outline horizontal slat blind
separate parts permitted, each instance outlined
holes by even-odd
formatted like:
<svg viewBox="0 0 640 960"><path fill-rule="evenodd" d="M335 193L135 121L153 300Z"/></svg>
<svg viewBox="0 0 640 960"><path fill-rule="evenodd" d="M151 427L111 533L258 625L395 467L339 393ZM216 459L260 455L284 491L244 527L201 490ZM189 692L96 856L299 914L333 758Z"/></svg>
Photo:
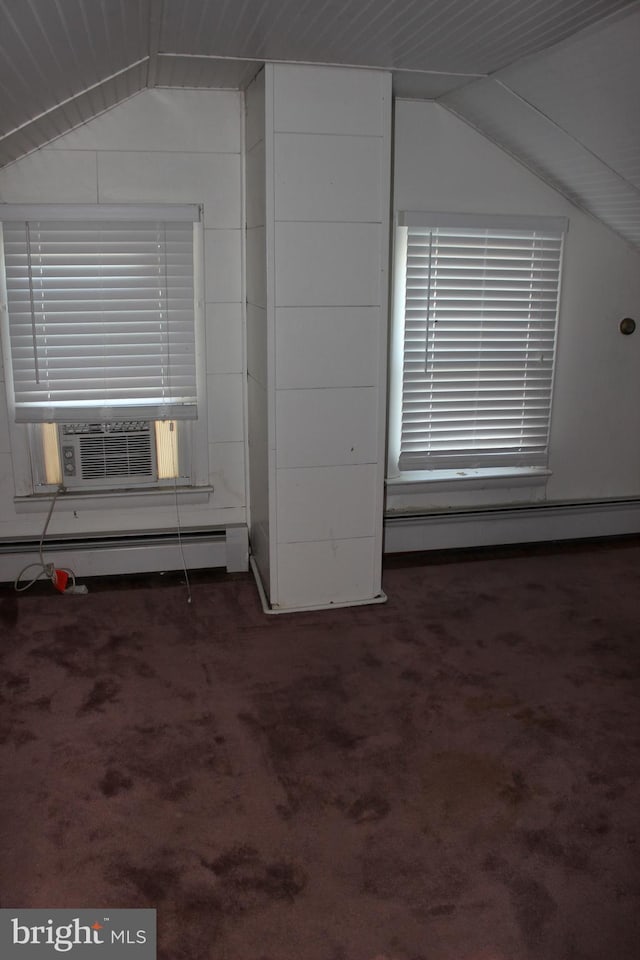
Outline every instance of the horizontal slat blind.
<svg viewBox="0 0 640 960"><path fill-rule="evenodd" d="M10 338L16 417L18 422L124 418L184 418L196 416L196 365L195 358L193 221L77 221L62 219L45 221L10 221L3 224Z"/></svg>
<svg viewBox="0 0 640 960"><path fill-rule="evenodd" d="M470 468L494 465L544 466L547 458L562 242L562 234L558 229L467 228L459 226L433 228L408 226L400 469L408 470L440 468Z"/></svg>

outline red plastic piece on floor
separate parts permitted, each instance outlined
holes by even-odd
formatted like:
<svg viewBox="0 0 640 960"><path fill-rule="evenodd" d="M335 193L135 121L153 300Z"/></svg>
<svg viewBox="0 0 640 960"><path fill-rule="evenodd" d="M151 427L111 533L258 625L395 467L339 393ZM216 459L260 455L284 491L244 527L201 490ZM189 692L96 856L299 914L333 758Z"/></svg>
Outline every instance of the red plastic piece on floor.
<svg viewBox="0 0 640 960"><path fill-rule="evenodd" d="M55 589L64 594L69 577L68 573L63 570L56 569L52 578L52 583Z"/></svg>

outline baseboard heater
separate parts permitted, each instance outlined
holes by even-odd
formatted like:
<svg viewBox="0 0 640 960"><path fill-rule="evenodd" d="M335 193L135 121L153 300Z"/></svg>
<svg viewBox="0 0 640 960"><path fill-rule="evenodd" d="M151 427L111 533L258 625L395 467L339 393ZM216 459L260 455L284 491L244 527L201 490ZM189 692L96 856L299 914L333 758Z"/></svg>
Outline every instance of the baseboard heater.
<svg viewBox="0 0 640 960"><path fill-rule="evenodd" d="M425 513L398 513L387 515L384 522L384 552L389 554L407 552L464 548L629 535L640 533L640 498L628 498L496 507L466 509Z"/></svg>
<svg viewBox="0 0 640 960"><path fill-rule="evenodd" d="M77 540L58 538L46 539L43 550L45 562L55 562L56 566L72 569L77 578L97 576L182 570L182 556L177 535L174 531L132 536L83 538ZM202 531L184 531L181 537L186 569L224 568L229 572L248 571L248 534L246 525L239 524ZM38 562L38 540L0 541L0 581L13 581L19 571L29 563Z"/></svg>

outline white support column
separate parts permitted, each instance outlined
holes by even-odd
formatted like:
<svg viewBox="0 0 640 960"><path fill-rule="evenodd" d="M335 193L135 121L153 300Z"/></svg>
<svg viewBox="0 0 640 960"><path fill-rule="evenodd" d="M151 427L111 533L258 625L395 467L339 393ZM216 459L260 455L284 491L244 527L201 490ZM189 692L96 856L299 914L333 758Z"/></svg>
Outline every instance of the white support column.
<svg viewBox="0 0 640 960"><path fill-rule="evenodd" d="M260 255L265 266L264 317L255 313L249 324L250 449L261 465L251 475L259 485L267 481L267 504L260 500L265 488L251 491L252 504L259 503L252 520L252 545L269 607L273 612L382 601L381 576L385 428L391 125L391 75L378 71L313 66L267 65L264 76L265 233ZM261 343L260 367L266 381L263 390L251 382L257 378L250 359ZM248 144L248 194L254 145ZM266 451L257 429L259 420L266 429Z"/></svg>

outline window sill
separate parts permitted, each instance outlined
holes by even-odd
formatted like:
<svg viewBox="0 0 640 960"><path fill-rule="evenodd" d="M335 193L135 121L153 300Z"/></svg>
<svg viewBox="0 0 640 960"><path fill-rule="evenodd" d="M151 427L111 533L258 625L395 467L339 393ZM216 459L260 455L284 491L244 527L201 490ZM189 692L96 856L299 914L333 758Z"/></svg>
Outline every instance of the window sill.
<svg viewBox="0 0 640 960"><path fill-rule="evenodd" d="M448 490L510 488L520 486L543 486L551 475L549 468L518 468L510 467L506 468L488 467L486 468L453 470L449 469L404 472L395 477L386 478L386 488L388 493L429 493Z"/></svg>
<svg viewBox="0 0 640 960"><path fill-rule="evenodd" d="M176 488L150 488L142 490L133 490L82 492L62 492L57 496L56 511L87 509L94 510L120 508L129 508L175 506ZM15 497L13 502L17 513L43 512L49 509L55 491L52 492ZM198 487L176 487L180 504L191 504L208 503L214 488L209 485Z"/></svg>

